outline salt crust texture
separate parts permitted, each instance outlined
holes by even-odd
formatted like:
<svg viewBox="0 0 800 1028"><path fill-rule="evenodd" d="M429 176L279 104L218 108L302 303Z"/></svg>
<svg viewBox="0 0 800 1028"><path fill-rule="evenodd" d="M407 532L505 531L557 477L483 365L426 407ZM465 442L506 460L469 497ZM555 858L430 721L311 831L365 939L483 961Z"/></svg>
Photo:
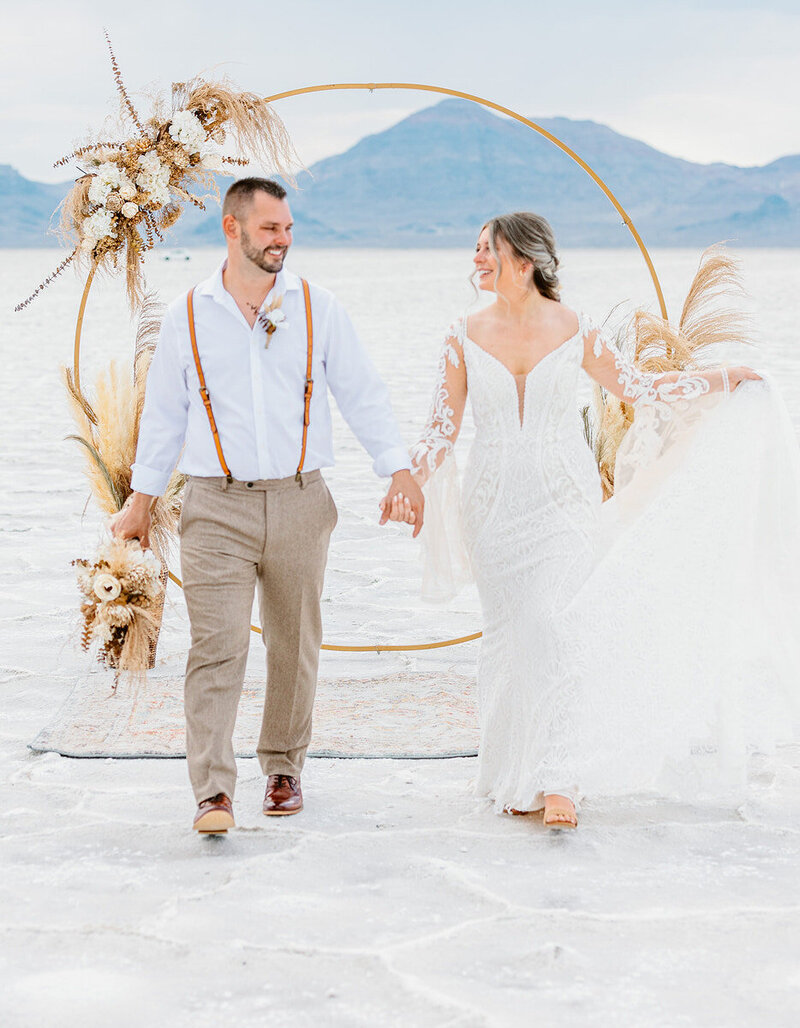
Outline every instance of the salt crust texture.
<svg viewBox="0 0 800 1028"><path fill-rule="evenodd" d="M225 838L198 839L189 829L193 806L182 761L84 761L31 753L26 747L88 666L73 644L77 595L68 561L93 547L99 522L85 504L78 457L61 439L70 430L56 368L67 357L80 284L66 281L2 329L0 519L0 620L2 624L0 766L5 786L0 814L0 978L3 1028L182 1026L373 1028L515 1028L519 1026L793 1026L800 1022L800 754L786 749L779 763L754 767L752 797L737 810L676 804L652 796L586 804L577 834L547 835L534 818L499 818L469 793L475 761L309 761L303 777L307 809L295 818L266 820L260 813L263 783L255 760L241 760L236 806L239 829ZM375 333L376 361L393 386L399 416L409 440L424 417L440 331L467 298L462 283L465 254L308 252L296 267L338 292L366 336ZM469 593L445 611L417 610L413 548L400 530L380 535L373 525L378 489L355 443L341 430L340 465L328 476L343 513L334 543L326 592L326 630L334 638L424 639L472 629L477 603ZM794 301L788 267L798 254L764 252L749 265L748 285L759 297L776 347L771 366L788 377L793 414L800 398L786 303ZM571 255L572 281L586 308L610 308L621 280L635 301L650 294L631 254L586 252ZM100 354L125 319L121 288L101 284L87 325L87 377ZM35 252L0 253L0 301L7 312L51 255ZM188 628L180 595L171 594L160 658L165 670L181 666ZM324 657L323 672L377 673L422 666L407 656ZM169 296L204 275L215 255L195 253L187 266L154 262L151 275ZM679 297L695 266L696 253L656 254L668 296ZM476 651L465 647L436 657L441 666L468 672ZM419 377L409 382L396 365L405 345ZM98 697L104 695L109 678L97 671ZM255 643L250 670L262 660Z"/></svg>

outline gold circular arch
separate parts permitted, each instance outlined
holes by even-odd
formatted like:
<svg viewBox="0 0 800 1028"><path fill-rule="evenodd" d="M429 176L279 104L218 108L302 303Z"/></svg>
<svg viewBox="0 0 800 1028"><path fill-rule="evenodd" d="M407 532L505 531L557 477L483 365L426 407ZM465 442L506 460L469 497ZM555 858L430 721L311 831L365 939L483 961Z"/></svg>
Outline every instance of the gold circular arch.
<svg viewBox="0 0 800 1028"><path fill-rule="evenodd" d="M633 237L645 261L655 289L662 317L668 321L668 314L661 286L650 255L630 217L611 190L590 165L560 139L541 126L513 110L473 94L434 85L415 83L338 83L308 86L271 95L263 99L270 103L296 96L327 91L366 90L371 92L390 89L429 92L465 99L510 117L546 138L582 168L599 187L615 208ZM330 651L359 652L416 651L434 649L456 645L480 638L483 632L476 632L462 637L423 644L395 645L344 645L322 644L321 649ZM80 303L76 326L74 346L73 371L76 388L80 393L80 355L82 328L88 298L96 268L94 264L90 269ZM168 577L182 589L182 581L168 570ZM251 631L261 635L261 629L251 624Z"/></svg>

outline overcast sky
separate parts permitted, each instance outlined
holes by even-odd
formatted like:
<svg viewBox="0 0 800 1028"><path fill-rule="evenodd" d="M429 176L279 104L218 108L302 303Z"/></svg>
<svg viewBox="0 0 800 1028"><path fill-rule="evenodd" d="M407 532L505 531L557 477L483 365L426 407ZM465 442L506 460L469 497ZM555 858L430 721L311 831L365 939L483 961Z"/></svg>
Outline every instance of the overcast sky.
<svg viewBox="0 0 800 1028"><path fill-rule="evenodd" d="M10 163L31 179L57 181L70 176L50 165L86 134L98 130L117 105L102 30L108 27L128 89L140 94L205 71L228 74L238 86L266 95L315 83L401 81L434 84L477 94L534 118L557 116L595 120L674 155L695 161L758 165L800 150L800 0L762 0L757 10L743 0L620 0L537 3L533 0L284 0L279 4L255 0L161 0L12 3L4 0L0 40L1 136L0 163ZM306 164L344 150L367 133L378 131L439 98L422 92L395 91L324 93L283 101L278 107Z"/></svg>

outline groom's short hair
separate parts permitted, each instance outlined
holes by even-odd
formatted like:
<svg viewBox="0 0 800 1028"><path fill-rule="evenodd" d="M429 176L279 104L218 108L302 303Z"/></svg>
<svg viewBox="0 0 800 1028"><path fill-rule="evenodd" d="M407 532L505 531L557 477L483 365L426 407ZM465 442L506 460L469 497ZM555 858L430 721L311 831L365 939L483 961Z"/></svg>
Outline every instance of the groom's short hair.
<svg viewBox="0 0 800 1028"><path fill-rule="evenodd" d="M279 200L283 200L287 195L286 190L278 181L257 177L246 177L236 181L228 189L223 200L222 216L231 215L240 221L252 202L253 195L261 190Z"/></svg>

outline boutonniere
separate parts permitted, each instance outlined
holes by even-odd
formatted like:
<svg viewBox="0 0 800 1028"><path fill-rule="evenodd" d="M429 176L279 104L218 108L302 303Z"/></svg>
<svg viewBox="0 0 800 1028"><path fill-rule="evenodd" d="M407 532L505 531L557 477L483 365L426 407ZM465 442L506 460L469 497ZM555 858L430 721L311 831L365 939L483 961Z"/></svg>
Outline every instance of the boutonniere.
<svg viewBox="0 0 800 1028"><path fill-rule="evenodd" d="M250 308L256 313L256 319L259 325L264 329L266 334L265 349L268 348L273 333L280 327L287 327L288 323L285 314L281 308L283 297L282 295L275 300L271 302L269 306L262 310L257 307L253 304L249 304Z"/></svg>

